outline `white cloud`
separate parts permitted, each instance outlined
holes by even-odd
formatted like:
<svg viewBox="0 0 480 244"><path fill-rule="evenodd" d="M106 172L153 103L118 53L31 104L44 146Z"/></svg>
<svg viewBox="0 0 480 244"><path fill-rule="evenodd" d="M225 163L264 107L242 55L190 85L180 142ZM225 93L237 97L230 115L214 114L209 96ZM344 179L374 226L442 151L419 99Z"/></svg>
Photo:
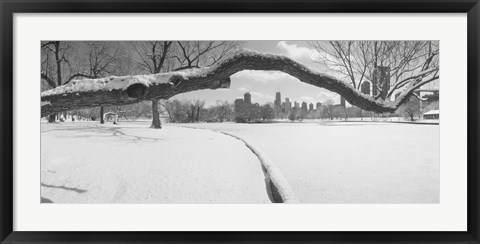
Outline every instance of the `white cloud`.
<svg viewBox="0 0 480 244"><path fill-rule="evenodd" d="M309 66L310 68L324 72L340 80L345 80L344 69L340 66L336 65L333 61L337 59L329 54L325 52L317 50L313 48L305 47L300 46L296 44L289 44L285 41L281 41L277 43L277 47L281 49L287 56L299 62L304 61L314 62L321 65L319 66ZM354 58L352 55L351 57L353 60Z"/></svg>
<svg viewBox="0 0 480 244"><path fill-rule="evenodd" d="M232 79L241 79L252 80L263 83L266 83L274 81L285 80L293 80L298 81L298 79L287 74L279 71L263 71L249 70L245 70L232 75Z"/></svg>
<svg viewBox="0 0 480 244"><path fill-rule="evenodd" d="M334 103L340 103L340 95L337 94L324 89L321 89L321 91L313 97L309 96L302 96L298 98L297 102L301 103L302 102L311 103L315 104L318 102L324 103L328 100L333 100Z"/></svg>
<svg viewBox="0 0 480 244"><path fill-rule="evenodd" d="M243 92L247 92L249 89L245 87L240 87L236 89Z"/></svg>
<svg viewBox="0 0 480 244"><path fill-rule="evenodd" d="M298 46L297 44L289 44L285 41L281 41L277 43L277 47L284 51L287 56L293 59L298 60L309 60L313 61L318 60L319 56L318 52L314 49L311 48Z"/></svg>
<svg viewBox="0 0 480 244"><path fill-rule="evenodd" d="M307 96L303 96L299 98L300 102L304 102L302 101L309 103L315 103L318 101L312 97Z"/></svg>
<svg viewBox="0 0 480 244"><path fill-rule="evenodd" d="M340 101L340 95L337 94L326 90L324 89L323 89L317 94L316 99L317 100L323 103L324 103L328 100L333 100L334 103L339 103Z"/></svg>

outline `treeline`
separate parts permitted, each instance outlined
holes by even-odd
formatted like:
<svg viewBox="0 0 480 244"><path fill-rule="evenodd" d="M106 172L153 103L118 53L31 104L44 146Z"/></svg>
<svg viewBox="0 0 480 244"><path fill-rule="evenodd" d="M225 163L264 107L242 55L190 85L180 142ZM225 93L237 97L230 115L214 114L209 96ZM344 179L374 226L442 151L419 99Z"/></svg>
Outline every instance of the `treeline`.
<svg viewBox="0 0 480 244"><path fill-rule="evenodd" d="M275 115L274 110L270 104L266 104L261 106L258 104L243 104L235 106L235 122L240 123L258 122L262 122L271 120L275 118Z"/></svg>
<svg viewBox="0 0 480 244"><path fill-rule="evenodd" d="M316 109L310 110L306 110L299 107L295 107L291 108L289 112L278 112L275 118L283 119L287 119L291 121L300 121L306 119L325 119L330 120L337 119L346 119L355 117L358 118L364 117L368 117L373 115L373 113L366 111L360 109L360 108L352 106L353 107L344 107L338 104L325 104Z"/></svg>
<svg viewBox="0 0 480 244"><path fill-rule="evenodd" d="M233 105L226 101L218 101L215 105L205 108L205 100L179 100L175 99L173 100L167 100L161 101L161 106L163 109L167 117L169 122L174 123L183 123L206 122L219 122L232 121L234 117Z"/></svg>
<svg viewBox="0 0 480 244"><path fill-rule="evenodd" d="M102 108L98 107L88 108L83 109L71 110L59 115L59 121L70 120L99 121L102 119L99 114L103 114L105 117L104 119L107 121L111 120L114 116L107 116L110 114L117 114L120 120L136 120L142 118L152 119L152 115L151 104L149 101L144 101L134 104L127 105L121 106L103 106L103 111L101 112Z"/></svg>

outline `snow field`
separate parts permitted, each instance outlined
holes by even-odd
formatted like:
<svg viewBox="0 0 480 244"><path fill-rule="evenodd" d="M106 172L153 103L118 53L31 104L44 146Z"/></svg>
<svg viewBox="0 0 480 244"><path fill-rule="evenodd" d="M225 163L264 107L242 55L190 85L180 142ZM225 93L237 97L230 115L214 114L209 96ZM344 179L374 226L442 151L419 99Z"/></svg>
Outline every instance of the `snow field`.
<svg viewBox="0 0 480 244"><path fill-rule="evenodd" d="M234 138L212 131L173 127L157 130L148 128L150 122L122 122L118 125L107 124L103 125L93 122L73 122L54 124L42 123L41 147L41 195L45 202L51 201L55 203L262 203L272 203L268 195L264 176L259 160L242 142Z"/></svg>
<svg viewBox="0 0 480 244"><path fill-rule="evenodd" d="M253 143L274 161L292 187L301 203L333 203L337 204L348 203L438 203L440 186L439 125L423 125L392 123L363 123L327 122L320 123L292 123L246 124L222 123L186 124L190 126L223 131L240 137Z"/></svg>
<svg viewBox="0 0 480 244"><path fill-rule="evenodd" d="M277 202L286 203L297 203L299 202L293 190L284 176L280 170L275 164L268 156L265 152L262 151L256 146L253 143L232 134L226 132L218 131L219 132L233 137L244 142L247 147L256 155L261 162L263 167L266 172L269 181L270 186L272 189L272 193L273 197Z"/></svg>

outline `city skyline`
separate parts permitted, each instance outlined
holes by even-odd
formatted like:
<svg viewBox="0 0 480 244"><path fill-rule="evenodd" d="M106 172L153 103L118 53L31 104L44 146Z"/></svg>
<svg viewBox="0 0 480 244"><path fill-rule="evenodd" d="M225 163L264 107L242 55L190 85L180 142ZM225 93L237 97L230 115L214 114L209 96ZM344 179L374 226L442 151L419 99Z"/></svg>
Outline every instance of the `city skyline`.
<svg viewBox="0 0 480 244"><path fill-rule="evenodd" d="M240 97L236 98L233 102L237 100L241 100L246 101L245 96L249 97L247 104L251 104L253 105L257 104L262 105L270 104L274 106L274 107L279 106L283 106L286 104L293 104L297 103L301 105L301 104L305 102L310 110L310 105L313 105L315 109L320 105L323 105L327 103L327 101L320 101L310 102L299 100L300 101L294 100L292 100L288 97L284 97L284 99L279 99L280 103L277 103L277 94L283 94L280 92L276 92L275 100L264 103L259 103L254 100L251 99L251 93L249 92L245 92L242 97ZM341 98L339 103L333 103L333 105L340 105L342 100ZM290 107L295 107L293 106L292 106Z"/></svg>

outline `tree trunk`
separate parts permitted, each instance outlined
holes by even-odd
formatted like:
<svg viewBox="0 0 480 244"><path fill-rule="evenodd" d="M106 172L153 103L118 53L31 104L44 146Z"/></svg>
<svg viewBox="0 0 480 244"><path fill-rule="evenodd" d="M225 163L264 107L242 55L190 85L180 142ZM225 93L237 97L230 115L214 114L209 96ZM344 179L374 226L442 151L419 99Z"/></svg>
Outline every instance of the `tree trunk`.
<svg viewBox="0 0 480 244"><path fill-rule="evenodd" d="M50 114L48 117L48 122L50 123L54 123L56 120L56 114Z"/></svg>
<svg viewBox="0 0 480 244"><path fill-rule="evenodd" d="M198 122L199 121L200 107L197 108L196 118L196 122Z"/></svg>
<svg viewBox="0 0 480 244"><path fill-rule="evenodd" d="M103 124L105 123L104 118L104 106L100 106L100 123Z"/></svg>
<svg viewBox="0 0 480 244"><path fill-rule="evenodd" d="M158 102L159 104L159 99L152 99L152 112L153 118L151 128L160 129L161 129L161 125L159 109Z"/></svg>

